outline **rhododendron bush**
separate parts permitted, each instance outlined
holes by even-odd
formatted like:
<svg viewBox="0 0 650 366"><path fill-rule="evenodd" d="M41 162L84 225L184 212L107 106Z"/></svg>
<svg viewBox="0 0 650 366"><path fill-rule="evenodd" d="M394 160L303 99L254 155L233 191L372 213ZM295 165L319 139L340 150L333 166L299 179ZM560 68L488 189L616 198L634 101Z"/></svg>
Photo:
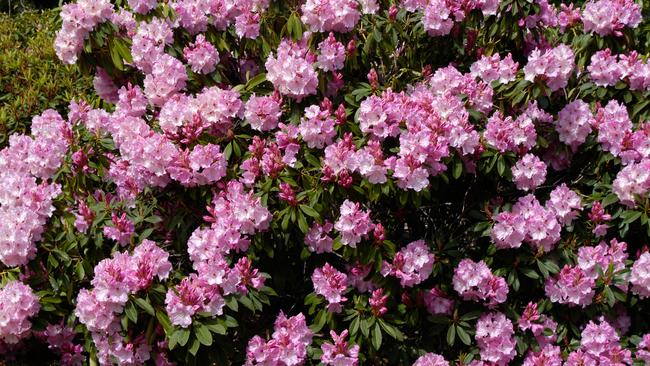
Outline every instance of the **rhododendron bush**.
<svg viewBox="0 0 650 366"><path fill-rule="evenodd" d="M60 60L93 75L100 104L73 99L66 115L49 109L34 117L28 135L13 135L0 153L0 352L8 359L69 365L209 364L224 365L642 365L650 361L650 250L650 82L648 10L631 0L596 0L576 5L523 0L316 0L294 1L244 0L77 0L61 7L61 26L53 45Z"/></svg>

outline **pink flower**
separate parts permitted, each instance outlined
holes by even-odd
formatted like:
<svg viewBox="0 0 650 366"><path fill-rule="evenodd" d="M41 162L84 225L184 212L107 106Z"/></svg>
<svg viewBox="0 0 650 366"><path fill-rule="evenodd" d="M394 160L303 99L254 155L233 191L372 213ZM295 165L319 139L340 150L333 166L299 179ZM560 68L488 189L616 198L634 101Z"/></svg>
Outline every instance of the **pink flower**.
<svg viewBox="0 0 650 366"><path fill-rule="evenodd" d="M269 131L274 129L277 127L279 119L282 113L280 100L272 96L257 96L253 95L246 103L244 116L252 128L259 131Z"/></svg>
<svg viewBox="0 0 650 366"><path fill-rule="evenodd" d="M535 366L539 365L550 366L562 366L562 355L560 347L548 344L539 352L531 352L530 350L523 363L523 366Z"/></svg>
<svg viewBox="0 0 650 366"><path fill-rule="evenodd" d="M390 274L400 279L401 286L406 287L411 287L420 283L427 279L432 272L435 258L430 252L424 240L419 240L410 243L396 254L392 264L384 261L381 270L381 274L385 277Z"/></svg>
<svg viewBox="0 0 650 366"><path fill-rule="evenodd" d="M187 77L185 68L179 60L166 54L164 54L157 58L152 67L151 73L146 75L144 82L144 92L152 105L156 106L160 106L174 94L185 88Z"/></svg>
<svg viewBox="0 0 650 366"><path fill-rule="evenodd" d="M570 225L573 220L577 217L578 213L582 208L581 200L579 195L573 191L569 189L565 183L563 183L555 188L551 193L549 200L545 203L546 207L555 213L558 220L562 225Z"/></svg>
<svg viewBox="0 0 650 366"><path fill-rule="evenodd" d="M626 71L623 64L618 62L617 56L611 54L610 48L596 52L593 56L592 55L590 64L587 68L591 79L597 86L613 86L622 79Z"/></svg>
<svg viewBox="0 0 650 366"><path fill-rule="evenodd" d="M206 41L204 34L199 34L196 38L195 42L184 48L183 52L184 56L194 73L208 74L215 70L216 66L219 62L219 56L217 50L210 42Z"/></svg>
<svg viewBox="0 0 650 366"><path fill-rule="evenodd" d="M130 241L134 233L134 225L132 221L128 219L125 212L120 216L118 216L114 213L112 213L111 221L113 226L104 226L103 232L105 236L116 241L123 246L127 245Z"/></svg>
<svg viewBox="0 0 650 366"><path fill-rule="evenodd" d="M373 224L370 218L370 213L361 210L359 203L355 203L346 199L340 209L340 218L334 223L334 228L341 233L341 243L350 247L355 248L358 243L370 233L373 228Z"/></svg>
<svg viewBox="0 0 650 366"><path fill-rule="evenodd" d="M192 316L198 312L208 312L214 315L221 315L225 302L220 293L218 286L210 285L195 274L193 274L182 280L180 284L175 288L171 288L167 291L165 302L168 315L172 324L185 328L192 324Z"/></svg>
<svg viewBox="0 0 650 366"><path fill-rule="evenodd" d="M559 111L557 120L555 124L555 128L559 136L559 140L568 145L575 151L579 146L585 142L587 137L590 133L595 122L594 118L591 112L588 104L581 100L576 100L569 103Z"/></svg>
<svg viewBox="0 0 650 366"><path fill-rule="evenodd" d="M310 95L315 94L318 83L318 78L313 66L314 55L310 53L304 42L298 43L284 39L280 44L275 55L270 55L267 59L265 65L267 72L267 78L281 94L300 100L304 97Z"/></svg>
<svg viewBox="0 0 650 366"><path fill-rule="evenodd" d="M128 4L131 9L136 13L145 14L156 7L157 5L157 0L128 0Z"/></svg>
<svg viewBox="0 0 650 366"><path fill-rule="evenodd" d="M476 333L475 338L480 350L481 360L501 366L507 365L516 356L514 335L514 331L512 323L504 314L497 312L483 314L479 319L476 326Z"/></svg>
<svg viewBox="0 0 650 366"><path fill-rule="evenodd" d="M642 18L641 9L639 5L630 0L615 1L610 0L587 1L582 14L582 18L585 32L594 32L601 36L605 36L611 34L618 36L622 35L621 30L626 26L633 28L637 27Z"/></svg>
<svg viewBox="0 0 650 366"><path fill-rule="evenodd" d="M642 298L650 297L650 252L645 252L639 256L632 266L630 276L630 282L632 285L632 292L638 295Z"/></svg>
<svg viewBox="0 0 650 366"><path fill-rule="evenodd" d="M301 7L302 14L301 19L313 32L327 32L331 31L340 32L349 32L354 28L360 19L359 4L356 0L307 0Z"/></svg>
<svg viewBox="0 0 650 366"><path fill-rule="evenodd" d="M336 135L335 122L331 115L331 111L315 105L311 105L305 109L305 115L301 120L299 127L300 134L309 148L317 148L321 149L328 145L332 144L333 140Z"/></svg>
<svg viewBox="0 0 650 366"><path fill-rule="evenodd" d="M632 163L620 170L617 175L612 185L612 190L617 196L622 203L629 207L636 207L636 196L643 197L650 189L650 159L645 159L638 163Z"/></svg>
<svg viewBox="0 0 650 366"><path fill-rule="evenodd" d="M304 315L301 313L295 316L288 318L281 311L276 320L272 339L266 342L259 336L255 336L250 340L246 351L247 359L244 366L263 365L276 365L297 366L303 364L307 356L307 347L311 344L313 335L307 326Z"/></svg>
<svg viewBox="0 0 650 366"><path fill-rule="evenodd" d="M320 253L332 252L333 240L328 234L330 233L333 228L333 224L329 221L325 221L322 225L316 222L312 226L305 237L305 242L308 246L309 250L313 252Z"/></svg>
<svg viewBox="0 0 650 366"><path fill-rule="evenodd" d="M328 342L323 343L321 346L323 353L320 359L324 365L347 366L356 366L358 363L359 345L348 346L348 342L344 340L348 335L348 330L346 329L338 336L334 330L330 331L330 335L334 341L334 345Z"/></svg>
<svg viewBox="0 0 650 366"><path fill-rule="evenodd" d="M522 115L513 120L510 116L504 118L499 111L491 116L488 120L484 134L487 143L491 145L502 153L508 151L519 151L519 149L526 151L530 149L535 145L537 136L533 120Z"/></svg>
<svg viewBox="0 0 650 366"><path fill-rule="evenodd" d="M566 264L556 277L547 279L545 286L545 292L551 301L563 304L578 305L584 307L591 304L595 291L595 279L586 274L584 270L579 267L572 267Z"/></svg>
<svg viewBox="0 0 650 366"><path fill-rule="evenodd" d="M428 2L424 9L424 14L422 21L424 28L430 36L441 36L449 34L454 24L452 17L451 11L447 6L446 2L441 0L433 0Z"/></svg>
<svg viewBox="0 0 650 366"><path fill-rule="evenodd" d="M533 190L540 185L543 184L546 178L546 164L543 162L536 156L530 153L523 156L512 168L513 181L514 181L518 189L526 191Z"/></svg>
<svg viewBox="0 0 650 366"><path fill-rule="evenodd" d="M343 68L346 56L345 50L345 46L341 43L337 41L332 32L330 32L328 38L319 43L318 47L319 53L317 60L318 69L319 68L325 71L332 71L339 70Z"/></svg>
<svg viewBox="0 0 650 366"><path fill-rule="evenodd" d="M550 251L559 240L561 231L561 226L557 220L556 215L552 210L544 208L537 200L534 195L530 194L520 198L517 203L513 206L512 213L516 215L520 215L526 223L525 227L526 235L524 241L530 244L535 249L541 249L545 252Z"/></svg>
<svg viewBox="0 0 650 366"><path fill-rule="evenodd" d="M616 100L612 100L603 108L598 108L595 120L595 125L598 131L598 141L601 145L603 150L611 152L614 156L619 156L623 150L623 144L626 134L632 131L632 125L625 105L619 104Z"/></svg>
<svg viewBox="0 0 650 366"><path fill-rule="evenodd" d="M515 80L515 78L518 68L518 63L513 61L510 53L501 60L499 54L495 54L491 56L483 56L471 65L470 70L472 76L477 77L488 83L495 81L501 84L508 83Z"/></svg>
<svg viewBox="0 0 650 366"><path fill-rule="evenodd" d="M326 263L323 267L315 269L312 275L312 280L316 294L324 296L328 303L327 309L331 312L337 313L341 311L341 303L345 302L348 299L342 295L347 291L347 276L343 273L337 270L328 263Z"/></svg>
<svg viewBox="0 0 650 366"><path fill-rule="evenodd" d="M380 317L384 315L388 310L386 306L388 299L388 295L384 295L384 292L382 288L378 288L372 292L371 296L369 300L369 305L370 303L372 314L376 317Z"/></svg>
<svg viewBox="0 0 650 366"><path fill-rule="evenodd" d="M460 294L463 299L472 301L487 300L487 304L491 307L505 301L509 290L505 280L501 277L494 276L484 261L476 262L466 258L461 261L455 269L452 281L454 289Z"/></svg>
<svg viewBox="0 0 650 366"><path fill-rule="evenodd" d="M118 87L114 83L109 74L102 68L98 68L93 81L93 85L96 93L104 100L111 103L116 103L118 100Z"/></svg>
<svg viewBox="0 0 650 366"><path fill-rule="evenodd" d="M534 82L537 77L541 78L546 82L548 87L553 91L566 87L569 79L575 67L575 56L571 48L565 44L561 44L556 47L543 51L539 49L535 49L529 56L527 65L524 68L525 79L529 81Z"/></svg>
<svg viewBox="0 0 650 366"><path fill-rule="evenodd" d="M449 366L449 362L446 361L443 356L433 353L426 353L426 354L418 358L412 366Z"/></svg>
<svg viewBox="0 0 650 366"><path fill-rule="evenodd" d="M430 290L423 293L423 299L427 310L430 314L435 315L451 315L454 307L454 301L448 297L446 293L439 289L434 287Z"/></svg>
<svg viewBox="0 0 650 366"><path fill-rule="evenodd" d="M37 314L40 308L39 300L30 287L19 281L8 281L0 291L0 341L10 344L15 344L21 339L29 335L31 327L31 323L29 319Z"/></svg>
<svg viewBox="0 0 650 366"><path fill-rule="evenodd" d="M495 223L490 233L492 239L495 243L498 249L515 248L520 248L522 241L526 238L525 219L520 215L511 213L511 212L504 211L495 216Z"/></svg>

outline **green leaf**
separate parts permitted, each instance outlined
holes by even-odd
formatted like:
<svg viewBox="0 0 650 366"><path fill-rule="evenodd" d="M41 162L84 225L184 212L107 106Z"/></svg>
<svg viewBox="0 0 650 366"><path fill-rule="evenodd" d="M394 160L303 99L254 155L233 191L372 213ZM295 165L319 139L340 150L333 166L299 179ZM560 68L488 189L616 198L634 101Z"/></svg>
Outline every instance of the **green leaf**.
<svg viewBox="0 0 650 366"><path fill-rule="evenodd" d="M318 212L316 210L309 206L304 204L301 204L300 207L301 210L307 215L314 218L319 218L320 216Z"/></svg>
<svg viewBox="0 0 650 366"><path fill-rule="evenodd" d="M132 302L127 303L127 304L125 308L125 312L129 320L130 320L135 324L137 324L138 316L137 310Z"/></svg>
<svg viewBox="0 0 650 366"><path fill-rule="evenodd" d="M457 328L456 326L456 331L460 339L465 345L469 345L471 344L471 340L470 337L467 333L462 327L458 326Z"/></svg>
<svg viewBox="0 0 650 366"><path fill-rule="evenodd" d="M200 343L206 346L210 346L212 344L213 338L212 340L212 335L209 329L204 325L200 323L196 323L194 326L194 331L196 336Z"/></svg>
<svg viewBox="0 0 650 366"><path fill-rule="evenodd" d="M248 80L247 84L246 82L245 90L249 91L253 90L256 86L266 81L266 74L264 73L259 73L252 78Z"/></svg>
<svg viewBox="0 0 650 366"><path fill-rule="evenodd" d="M309 227L306 220L304 214L300 211L297 212L298 216L298 224L301 231L305 234L309 231Z"/></svg>
<svg viewBox="0 0 650 366"><path fill-rule="evenodd" d="M360 326L360 317L358 316L356 316L352 321L350 324L350 333L351 337L357 336L356 335Z"/></svg>
<svg viewBox="0 0 650 366"><path fill-rule="evenodd" d="M603 199L601 203L603 207L606 207L614 203L618 200L618 196L616 194L612 193L613 194L610 194Z"/></svg>
<svg viewBox="0 0 650 366"><path fill-rule="evenodd" d="M205 324L205 326L213 332L217 334L224 335L227 333L227 328L222 325L218 323L213 323L215 324Z"/></svg>
<svg viewBox="0 0 650 366"><path fill-rule="evenodd" d="M626 211L620 216L624 218L623 223L624 224L628 224L632 223L638 219L640 218L642 213L638 211Z"/></svg>
<svg viewBox="0 0 650 366"><path fill-rule="evenodd" d="M168 317L164 312L160 311L159 311L157 312L156 313L156 317L158 321L161 325L166 334L169 336L169 335L173 328L172 327Z"/></svg>
<svg viewBox="0 0 650 366"><path fill-rule="evenodd" d="M149 303L148 299L136 298L135 301L136 304L145 311L152 316L155 316L155 311L151 304Z"/></svg>
<svg viewBox="0 0 650 366"><path fill-rule="evenodd" d="M503 176L505 172L506 166L505 159L502 157L504 156L499 156L497 160L497 171L499 175L499 176Z"/></svg>
<svg viewBox="0 0 650 366"><path fill-rule="evenodd" d="M181 329L177 329L176 333L180 333L178 335L178 344L181 346L185 346L187 343L189 339L190 333L189 329L183 328L179 328Z"/></svg>
<svg viewBox="0 0 650 366"><path fill-rule="evenodd" d="M455 342L456 332L456 325L452 324L448 329L446 340L447 340L448 345L453 346Z"/></svg>
<svg viewBox="0 0 650 366"><path fill-rule="evenodd" d="M452 175L454 179L458 179L461 175L463 170L463 164L461 160L457 160L454 164L453 168Z"/></svg>
<svg viewBox="0 0 650 366"><path fill-rule="evenodd" d="M189 350L190 353L195 356L197 353L200 347L201 342L197 339L194 339L192 344Z"/></svg>
<svg viewBox="0 0 650 366"><path fill-rule="evenodd" d="M327 315L325 310L320 310L315 319L313 324L309 327L312 332L316 333L322 329L325 324L327 319Z"/></svg>
<svg viewBox="0 0 650 366"><path fill-rule="evenodd" d="M381 346L382 342L382 333L380 327L378 323L377 322L373 328L372 335L372 344L375 349L375 350L379 350Z"/></svg>

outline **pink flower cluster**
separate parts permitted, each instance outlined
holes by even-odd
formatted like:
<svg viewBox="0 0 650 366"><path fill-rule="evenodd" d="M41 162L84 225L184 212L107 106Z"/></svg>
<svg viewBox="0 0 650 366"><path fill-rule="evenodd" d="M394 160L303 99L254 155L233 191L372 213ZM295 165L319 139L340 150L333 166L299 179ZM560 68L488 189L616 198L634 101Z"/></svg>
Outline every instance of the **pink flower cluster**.
<svg viewBox="0 0 650 366"><path fill-rule="evenodd" d="M471 74L475 77L482 79L484 82L489 83L496 81L501 84L505 84L515 80L518 69L518 63L513 61L511 53L510 53L503 58L502 60L498 54L490 56L483 56L471 65L470 70Z"/></svg>
<svg viewBox="0 0 650 366"><path fill-rule="evenodd" d="M505 117L499 112L497 112L488 119L485 130L483 135L487 143L501 152L512 151L514 152L530 150L536 143L537 135L535 128L534 121L525 114L522 114L515 119L509 116Z"/></svg>
<svg viewBox="0 0 650 366"><path fill-rule="evenodd" d="M326 342L321 345L322 354L320 360L324 365L343 366L356 366L358 363L358 358L360 346L358 345L348 346L348 342L345 340L349 334L347 329L343 331L338 336L334 330L330 331L330 335L335 344Z"/></svg>
<svg viewBox="0 0 650 366"><path fill-rule="evenodd" d="M299 128L300 134L309 148L316 148L321 149L332 144L333 140L336 135L335 122L331 115L331 111L318 105L311 105L305 109L305 114L301 121Z"/></svg>
<svg viewBox="0 0 650 366"><path fill-rule="evenodd" d="M38 298L30 287L19 281L9 281L0 291L0 341L11 344L17 343L20 339L24 338L30 334L31 326L30 318L36 315L39 311L40 307Z"/></svg>
<svg viewBox="0 0 650 366"><path fill-rule="evenodd" d="M328 303L327 309L332 312L336 313L340 312L342 308L341 304L348 299L342 295L347 291L347 275L337 270L328 263L326 263L323 267L315 269L311 277L314 287L315 293L324 296Z"/></svg>
<svg viewBox="0 0 650 366"><path fill-rule="evenodd" d="M359 7L359 2L356 0L307 0L301 7L302 16L301 17L302 22L309 26L310 30L314 32L327 32L331 31L340 32L348 32L352 30L360 20L361 14Z"/></svg>
<svg viewBox="0 0 650 366"><path fill-rule="evenodd" d="M308 246L309 250L316 253L323 253L332 252L333 248L333 240L329 234L334 227L332 223L327 221L322 224L315 222L309 230L305 238L305 242Z"/></svg>
<svg viewBox="0 0 650 366"><path fill-rule="evenodd" d="M167 168L171 178L179 182L185 186L198 186L212 184L217 182L226 176L227 162L219 146L213 144L197 145L190 152L186 150L180 152L172 166Z"/></svg>
<svg viewBox="0 0 650 366"><path fill-rule="evenodd" d="M370 217L370 212L361 210L360 204L347 200L345 200L340 208L340 216L334 225L334 229L338 231L341 235L341 243L349 246L356 249L357 244L371 232L374 226Z"/></svg>
<svg viewBox="0 0 650 366"><path fill-rule="evenodd" d="M60 324L48 324L45 330L35 334L38 339L48 344L49 349L60 355L60 364L63 366L81 366L86 362L86 358L83 354L84 350L82 345L74 343L75 331L70 327L65 327Z"/></svg>
<svg viewBox="0 0 650 366"><path fill-rule="evenodd" d="M576 266L565 265L556 277L548 279L545 286L546 293L551 301L564 304L577 305L584 307L591 304L595 291L596 280L600 277L600 273L607 273L610 266L612 266L614 273L618 273L624 269L627 258L626 249L628 245L624 242L619 242L615 239L612 239L609 246L603 242L594 247L581 247L578 252L578 262ZM627 290L626 284L622 289Z"/></svg>
<svg viewBox="0 0 650 366"><path fill-rule="evenodd" d="M585 32L593 32L601 36L606 36L612 34L618 36L622 36L622 29L625 27L636 28L642 20L641 7L632 0L594 0L587 2L582 13L582 18Z"/></svg>
<svg viewBox="0 0 650 366"><path fill-rule="evenodd" d="M259 336L254 336L249 342L246 352L247 358L245 366L262 365L276 365L297 366L303 364L307 356L307 347L311 344L313 335L307 326L305 316L301 313L295 316L287 318L284 313L281 312L276 319L274 331L272 335L272 339L266 342Z"/></svg>
<svg viewBox="0 0 650 366"><path fill-rule="evenodd" d="M555 332L557 328L557 323L551 318L539 312L537 303L529 302L527 305L518 321L518 326L522 331L531 330L536 340L540 347L544 347L555 342L557 338ZM546 336L546 330L550 330L552 334ZM541 355L531 355L532 360L533 359Z"/></svg>
<svg viewBox="0 0 650 366"><path fill-rule="evenodd" d="M330 31L328 38L319 43L318 48L319 53L317 59L318 68L322 69L324 71L335 71L343 68L346 56L345 46L341 43L337 41L333 33Z"/></svg>
<svg viewBox="0 0 650 366"><path fill-rule="evenodd" d="M171 264L168 259L168 253L161 249L153 241L145 240L130 254L123 252L115 252L113 257L102 260L95 268L95 276L92 280L93 290L82 289L79 293L75 313L81 322L87 326L90 331L107 333L112 331L117 320L116 315L120 313L128 300L128 295L149 287L154 278L165 279L171 270Z"/></svg>
<svg viewBox="0 0 650 366"><path fill-rule="evenodd" d="M600 325L591 320L583 330L581 334L581 341L579 349L570 353L565 365L575 366L582 365L619 365L632 364L631 351L622 348L619 342L620 338L615 329L605 320L601 318Z"/></svg>
<svg viewBox="0 0 650 366"><path fill-rule="evenodd" d="M592 126L596 123L588 104L581 100L576 100L569 103L565 106L558 113L557 121L555 121L555 128L558 133L560 141L568 145L575 151L582 144L586 141L587 137L592 132Z"/></svg>
<svg viewBox="0 0 650 366"><path fill-rule="evenodd" d="M119 315L128 301L129 295L149 287L156 276L160 280L167 278L171 270L171 264L168 259L170 255L151 241L145 239L130 255L125 252L115 252L113 257L102 260L95 268L95 276L91 283L94 287L90 290L83 289L78 293L75 314L81 323L85 325L92 334L94 343L97 348L100 364L105 365L112 364L113 359L118 359L118 364L129 364L134 359L144 363L149 357L149 346L141 341L136 340L125 345L120 332Z"/></svg>
<svg viewBox="0 0 650 366"><path fill-rule="evenodd" d="M507 283L503 278L494 275L484 261L475 262L467 258L461 261L455 269L452 281L454 289L465 300L475 301L484 300L490 308L506 300L509 290Z"/></svg>
<svg viewBox="0 0 650 366"><path fill-rule="evenodd" d="M596 52L592 57L590 64L587 68L590 78L596 85L603 86L614 86L620 81L626 82L632 90L646 90L650 89L650 64L644 62L637 52L633 51L626 55L622 54L616 55L612 55L610 48Z"/></svg>
<svg viewBox="0 0 650 366"><path fill-rule="evenodd" d="M546 178L547 169L546 164L533 154L529 153L521 158L512 168L512 172L513 180L518 189L526 191L533 190L542 184L543 184Z"/></svg>
<svg viewBox="0 0 650 366"><path fill-rule="evenodd" d="M246 103L244 116L252 128L259 131L270 131L276 128L280 117L282 113L281 106L281 102L278 97L274 96L257 96L253 95Z"/></svg>
<svg viewBox="0 0 650 366"><path fill-rule="evenodd" d="M184 56L194 73L208 74L215 70L216 66L219 62L219 55L215 47L210 42L206 41L204 34L199 34L196 38L195 42L185 47L183 51Z"/></svg>
<svg viewBox="0 0 650 366"><path fill-rule="evenodd" d="M516 355L513 324L504 314L497 312L483 314L479 319L476 326L476 333L475 338L480 350L481 360L487 362L500 366L508 365L510 361L512 361Z"/></svg>
<svg viewBox="0 0 650 366"><path fill-rule="evenodd" d="M222 295L220 287L210 284L211 281L205 279L205 276L200 276L194 273L184 279L173 289L169 289L165 297L166 310L172 324L185 328L192 324L192 316L199 312L204 312L209 313L214 316L223 314L223 309L225 301ZM226 272L221 268L213 268L212 270L219 273Z"/></svg>
<svg viewBox="0 0 650 366"><path fill-rule="evenodd" d="M417 9L423 10L422 23L430 36L441 36L449 34L455 22L459 22L463 21L468 13L475 9L481 9L485 17L496 14L498 6L498 1L492 0L468 1L433 0L428 2L416 1L405 1L403 5L410 11Z"/></svg>
<svg viewBox="0 0 650 366"><path fill-rule="evenodd" d="M113 14L113 6L109 0L79 0L75 3L65 4L62 8L60 15L62 20L62 28L57 32L54 44L57 56L66 64L75 64L83 48L84 42L88 37L90 32L99 24L110 19Z"/></svg>
<svg viewBox="0 0 650 366"><path fill-rule="evenodd" d="M449 362L446 361L443 356L433 353L428 353L418 358L412 366L449 366Z"/></svg>
<svg viewBox="0 0 650 366"><path fill-rule="evenodd" d="M617 175L612 185L612 190L621 202L629 207L635 207L636 203L637 197L643 197L650 189L650 159L645 159L638 163L632 163L622 169Z"/></svg>
<svg viewBox="0 0 650 366"><path fill-rule="evenodd" d="M318 75L314 68L314 63L316 60L316 56L310 52L304 39L300 43L285 39L280 44L275 55L269 55L266 61L265 66L267 70L267 78L281 94L300 100L304 97L310 95L315 94L318 84Z"/></svg>
<svg viewBox="0 0 650 366"><path fill-rule="evenodd" d="M541 249L546 252L550 251L560 238L561 226L559 220L567 223L572 211L577 209L574 196L572 204L566 207L561 207L553 200L549 200L546 207L541 205L534 195L530 194L519 199L513 207L511 212L502 212L495 216L495 224L491 232L491 236L498 248L519 248L523 240L536 249ZM570 192L566 192L562 187L556 194L561 195L573 196ZM565 211L569 209L569 214Z"/></svg>
<svg viewBox="0 0 650 366"><path fill-rule="evenodd" d="M401 286L406 287L411 287L425 281L432 273L435 256L430 252L428 247L424 240L419 240L410 243L399 251L395 256L392 263L385 261L382 263L381 273L384 277L391 275L400 279Z"/></svg>
<svg viewBox="0 0 650 366"><path fill-rule="evenodd" d="M446 293L439 289L434 287L430 290L426 291L422 294L424 303L427 310L430 314L435 315L451 315L454 307L454 301L448 297Z"/></svg>
<svg viewBox="0 0 650 366"><path fill-rule="evenodd" d="M55 110L47 110L40 116L34 117L32 121L32 137L24 135L12 135L9 139L9 146L0 151L0 261L10 267L26 264L36 253L35 243L41 240L48 219L54 212L53 200L62 192L59 184L47 182L58 170L68 150L72 135L70 124L62 119Z"/></svg>
<svg viewBox="0 0 650 366"><path fill-rule="evenodd" d="M639 256L632 266L629 279L632 286L631 291L638 295L642 298L650 297L650 252L645 252Z"/></svg>
<svg viewBox="0 0 650 366"><path fill-rule="evenodd" d="M537 79L544 81L549 88L553 91L566 87L569 79L573 72L575 67L575 56L572 49L565 44L561 44L556 47L545 50L535 49L528 58L528 62L523 69L526 80L533 82Z"/></svg>

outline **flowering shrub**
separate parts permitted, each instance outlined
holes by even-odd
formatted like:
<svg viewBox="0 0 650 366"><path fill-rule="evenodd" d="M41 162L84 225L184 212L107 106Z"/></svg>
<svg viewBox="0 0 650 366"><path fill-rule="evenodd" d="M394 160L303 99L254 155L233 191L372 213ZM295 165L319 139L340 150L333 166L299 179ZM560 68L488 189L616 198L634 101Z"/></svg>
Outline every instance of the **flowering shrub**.
<svg viewBox="0 0 650 366"><path fill-rule="evenodd" d="M631 0L598 0L580 4L551 4L544 0L427 1L327 0L285 1L174 0L79 0L61 7L62 24L53 45L60 60L93 74L95 91L103 100L103 109L73 98L66 114L48 109L33 118L29 133L13 135L0 154L0 254L2 281L0 292L0 351L8 358L65 364L374 365L632 365L650 361L650 253L646 245L650 232L650 68L646 60L650 43L646 10Z"/></svg>

